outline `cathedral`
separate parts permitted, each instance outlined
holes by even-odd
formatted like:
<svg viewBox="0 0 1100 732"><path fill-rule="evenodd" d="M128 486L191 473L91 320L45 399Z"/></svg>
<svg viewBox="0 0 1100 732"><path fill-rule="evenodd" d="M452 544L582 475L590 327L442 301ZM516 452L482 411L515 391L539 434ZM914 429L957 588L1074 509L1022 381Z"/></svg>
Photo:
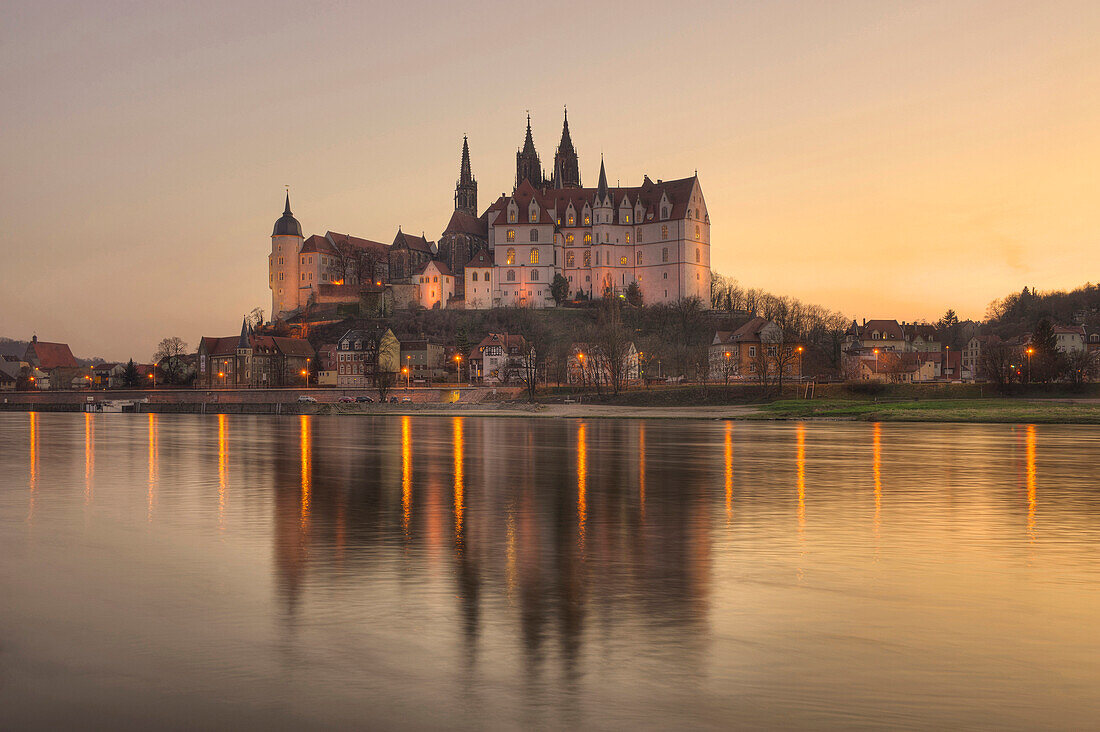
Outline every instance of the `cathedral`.
<svg viewBox="0 0 1100 732"><path fill-rule="evenodd" d="M298 313L313 303L351 301L369 291L402 290L425 307L480 309L505 306L552 307L551 285L557 275L566 278L570 298L616 297L636 282L646 304L674 302L691 296L710 302L710 221L698 176L667 181L644 176L639 186L609 186L602 158L596 187L582 187L578 155L571 138L567 113L548 179L535 146L529 114L523 144L517 151L513 193L502 195L479 214L477 188L467 138L463 138L453 212L437 243L399 230L390 245L333 232L304 238L300 224L291 212L288 193L283 216L276 221L271 239L269 270L273 317L285 318Z"/></svg>

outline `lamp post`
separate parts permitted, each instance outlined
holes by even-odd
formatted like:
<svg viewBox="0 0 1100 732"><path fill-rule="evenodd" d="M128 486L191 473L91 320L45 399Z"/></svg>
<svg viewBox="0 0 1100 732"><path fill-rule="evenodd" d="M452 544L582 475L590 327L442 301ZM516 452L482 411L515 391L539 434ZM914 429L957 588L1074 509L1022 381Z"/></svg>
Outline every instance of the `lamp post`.
<svg viewBox="0 0 1100 732"><path fill-rule="evenodd" d="M727 350L724 354L725 359L726 363L725 366L724 377L725 385L728 386L730 374L730 366L731 352Z"/></svg>
<svg viewBox="0 0 1100 732"><path fill-rule="evenodd" d="M402 370L406 377L406 391L408 391L410 387L409 385L410 381L409 367L404 367Z"/></svg>
<svg viewBox="0 0 1100 732"><path fill-rule="evenodd" d="M581 379L582 383L582 388L586 387L585 360L585 354L582 352L577 354L577 357L580 364Z"/></svg>
<svg viewBox="0 0 1100 732"><path fill-rule="evenodd" d="M152 386L155 390L156 386L155 364L149 377L152 381Z"/></svg>
<svg viewBox="0 0 1100 732"><path fill-rule="evenodd" d="M461 383L461 355L456 353L454 357L456 364L457 372L456 379L456 383Z"/></svg>
<svg viewBox="0 0 1100 732"><path fill-rule="evenodd" d="M798 345L797 349L799 362L799 381L801 382L803 379L803 366L802 361L803 347Z"/></svg>
<svg viewBox="0 0 1100 732"><path fill-rule="evenodd" d="M950 350L950 346L945 344L946 355L943 366L943 376L947 378L947 375L950 370L950 360L949 356Z"/></svg>
<svg viewBox="0 0 1100 732"><path fill-rule="evenodd" d="M1028 358L1027 377L1027 383L1030 384L1031 361L1031 357L1034 350L1031 346L1026 349L1027 360Z"/></svg>
<svg viewBox="0 0 1100 732"><path fill-rule="evenodd" d="M407 354L406 356L407 364L406 366L407 384L406 388L407 392L410 388L411 374L411 354Z"/></svg>
<svg viewBox="0 0 1100 732"><path fill-rule="evenodd" d="M307 369L303 369L300 373L305 379L305 385L307 389L309 385L309 373Z"/></svg>
<svg viewBox="0 0 1100 732"><path fill-rule="evenodd" d="M223 368L222 372L223 382L223 387L227 386L226 385L226 380L225 375L228 370L228 361L223 359Z"/></svg>

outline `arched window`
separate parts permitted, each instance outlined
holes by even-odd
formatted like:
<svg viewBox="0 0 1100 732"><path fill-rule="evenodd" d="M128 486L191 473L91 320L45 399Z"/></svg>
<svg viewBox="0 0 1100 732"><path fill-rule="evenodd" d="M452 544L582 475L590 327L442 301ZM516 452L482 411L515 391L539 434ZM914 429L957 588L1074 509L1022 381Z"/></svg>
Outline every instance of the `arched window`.
<svg viewBox="0 0 1100 732"><path fill-rule="evenodd" d="M642 236L642 232L643 231L639 230L637 236L637 241L638 243L642 243L643 238Z"/></svg>
<svg viewBox="0 0 1100 732"><path fill-rule="evenodd" d="M662 250L662 262L667 263L669 260L669 249L665 246Z"/></svg>
<svg viewBox="0 0 1100 732"><path fill-rule="evenodd" d="M566 267L575 267L575 257L573 252L568 252L566 255Z"/></svg>
<svg viewBox="0 0 1100 732"><path fill-rule="evenodd" d="M636 254L636 265L640 266L641 264L642 266L642 253L643 252L639 251Z"/></svg>
<svg viewBox="0 0 1100 732"><path fill-rule="evenodd" d="M530 278L533 282L539 280L539 270L535 269L537 270L531 270L530 273Z"/></svg>
<svg viewBox="0 0 1100 732"><path fill-rule="evenodd" d="M691 210L689 207L687 214L687 218L690 219L692 218L693 214L692 208Z"/></svg>
<svg viewBox="0 0 1100 732"><path fill-rule="evenodd" d="M584 244L587 245L591 245L592 241L592 236L589 232L584 235Z"/></svg>
<svg viewBox="0 0 1100 732"><path fill-rule="evenodd" d="M570 226L574 226L575 224L575 217L573 214L569 214L567 218L567 225Z"/></svg>
<svg viewBox="0 0 1100 732"><path fill-rule="evenodd" d="M661 214L662 219L667 219L669 214L668 213L668 208L666 207L662 207Z"/></svg>
<svg viewBox="0 0 1100 732"><path fill-rule="evenodd" d="M568 234L567 234L565 238L566 244L573 244L575 240L574 234L570 233Z"/></svg>
<svg viewBox="0 0 1100 732"><path fill-rule="evenodd" d="M630 245L631 241L631 237L630 232L626 232L625 237L625 243Z"/></svg>
<svg viewBox="0 0 1100 732"><path fill-rule="evenodd" d="M506 253L506 259L505 263L508 265L515 265L515 249L509 248Z"/></svg>
<svg viewBox="0 0 1100 732"><path fill-rule="evenodd" d="M698 242L699 241L701 237L701 229L700 225L697 224L695 227L695 238Z"/></svg>
<svg viewBox="0 0 1100 732"><path fill-rule="evenodd" d="M538 220L538 210L535 208L531 208L529 211L529 223L536 223Z"/></svg>
<svg viewBox="0 0 1100 732"><path fill-rule="evenodd" d="M529 256L529 263L534 265L539 263L539 251L535 248L531 248Z"/></svg>
<svg viewBox="0 0 1100 732"><path fill-rule="evenodd" d="M515 282L516 274L514 270L508 270L506 276L506 280L509 282Z"/></svg>
<svg viewBox="0 0 1100 732"><path fill-rule="evenodd" d="M439 279L437 275L432 277L432 282L436 282L437 283Z"/></svg>
<svg viewBox="0 0 1100 732"><path fill-rule="evenodd" d="M490 280L490 273L488 272L486 272L484 276L484 281L489 282Z"/></svg>
<svg viewBox="0 0 1100 732"><path fill-rule="evenodd" d="M585 250L583 254L583 266L588 268L591 264L591 253L589 250Z"/></svg>
<svg viewBox="0 0 1100 732"><path fill-rule="evenodd" d="M512 210L510 210L508 215L508 219L509 223L515 223L516 221L517 216L516 211Z"/></svg>
<svg viewBox="0 0 1100 732"><path fill-rule="evenodd" d="M471 275L471 280L475 282L478 281L478 273L474 270Z"/></svg>
<svg viewBox="0 0 1100 732"><path fill-rule="evenodd" d="M531 229L529 236L529 241L534 242L538 242L538 229Z"/></svg>
<svg viewBox="0 0 1100 732"><path fill-rule="evenodd" d="M697 248L695 254L696 263L700 263L701 261L701 252L699 248Z"/></svg>
<svg viewBox="0 0 1100 732"><path fill-rule="evenodd" d="M506 237L508 242L515 242L515 229L508 229Z"/></svg>
<svg viewBox="0 0 1100 732"><path fill-rule="evenodd" d="M620 257L620 265L623 266L627 266L628 264L628 257L624 255Z"/></svg>
<svg viewBox="0 0 1100 732"><path fill-rule="evenodd" d="M590 215L585 215L583 219L583 222L585 226L587 226L591 225L591 219Z"/></svg>

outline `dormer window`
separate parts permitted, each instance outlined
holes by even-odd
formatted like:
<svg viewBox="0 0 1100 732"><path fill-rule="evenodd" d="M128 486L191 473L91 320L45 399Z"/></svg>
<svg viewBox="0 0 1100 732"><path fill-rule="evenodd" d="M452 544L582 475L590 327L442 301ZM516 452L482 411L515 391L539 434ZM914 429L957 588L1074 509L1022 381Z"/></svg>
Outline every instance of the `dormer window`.
<svg viewBox="0 0 1100 732"><path fill-rule="evenodd" d="M624 213L624 223L629 224L631 221L631 217L630 213Z"/></svg>
<svg viewBox="0 0 1100 732"><path fill-rule="evenodd" d="M575 217L573 213L569 213L567 217L567 225L570 226L574 226L575 224Z"/></svg>
<svg viewBox="0 0 1100 732"><path fill-rule="evenodd" d="M537 223L539 216L539 212L536 206L529 209L529 223Z"/></svg>
<svg viewBox="0 0 1100 732"><path fill-rule="evenodd" d="M515 223L517 219L517 213L514 209L510 209L508 213L508 219L509 223Z"/></svg>
<svg viewBox="0 0 1100 732"><path fill-rule="evenodd" d="M591 219L590 215L586 214L585 214L583 218L583 223L586 227L587 226L591 225Z"/></svg>

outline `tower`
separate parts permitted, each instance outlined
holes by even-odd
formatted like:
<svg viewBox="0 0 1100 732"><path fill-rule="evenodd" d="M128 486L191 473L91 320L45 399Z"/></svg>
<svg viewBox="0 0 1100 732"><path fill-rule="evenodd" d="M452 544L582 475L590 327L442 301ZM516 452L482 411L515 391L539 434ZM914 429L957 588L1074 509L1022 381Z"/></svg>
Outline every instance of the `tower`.
<svg viewBox="0 0 1100 732"><path fill-rule="evenodd" d="M251 366L252 352L250 326L246 316L242 320L242 328L236 350L236 366L234 376L236 386L251 386Z"/></svg>
<svg viewBox="0 0 1100 732"><path fill-rule="evenodd" d="M304 240L300 224L292 214L287 193L285 208L283 214L275 223L271 237L271 252L269 256L269 286L272 292L272 318L278 318L299 307L299 252Z"/></svg>
<svg viewBox="0 0 1100 732"><path fill-rule="evenodd" d="M525 142L521 151L517 151L516 158L516 179L515 184L516 188L526 179L537 189L544 184L540 160L534 146L530 123L530 117L528 113Z"/></svg>
<svg viewBox="0 0 1100 732"><path fill-rule="evenodd" d="M473 216L477 217L477 183L472 174L467 138L464 134L459 178L456 185L455 196L455 210L467 213Z"/></svg>
<svg viewBox="0 0 1100 732"><path fill-rule="evenodd" d="M570 136L566 109L563 125L562 137L555 155L552 176L552 188L577 188L581 187L578 158Z"/></svg>

